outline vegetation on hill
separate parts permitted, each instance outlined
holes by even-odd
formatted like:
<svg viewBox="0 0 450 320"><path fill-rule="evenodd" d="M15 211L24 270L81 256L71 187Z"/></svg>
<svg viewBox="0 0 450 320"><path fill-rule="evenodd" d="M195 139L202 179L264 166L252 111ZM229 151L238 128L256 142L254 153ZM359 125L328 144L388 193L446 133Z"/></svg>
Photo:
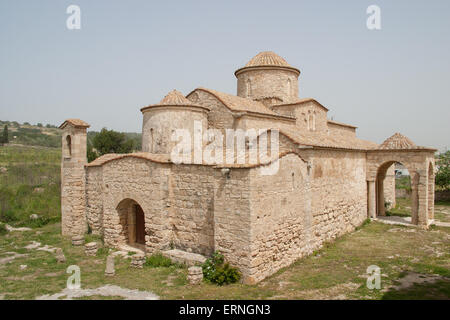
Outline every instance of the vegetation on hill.
<svg viewBox="0 0 450 320"><path fill-rule="evenodd" d="M35 146L39 146L55 148L61 148L61 137L62 131L57 126L50 124L44 125L40 123L33 125L27 122L21 124L16 121L4 121L0 120L0 128L3 127L3 133L0 131L0 145L6 143ZM131 133L125 132L121 133L111 130L107 130L110 137L114 137L111 141L121 144L112 148L109 145L109 150L118 153L131 152L141 150L141 133ZM108 150L105 143L100 143L102 151L99 153L93 143L95 136L101 132L92 131L88 131L88 151L94 152L91 157L95 158L103 154L104 150ZM99 141L105 140L103 134L101 139L100 137Z"/></svg>
<svg viewBox="0 0 450 320"><path fill-rule="evenodd" d="M87 153L88 163L94 160L99 156L110 153L130 153L137 150L141 150L141 138L139 134L129 134L117 132L113 130L109 130L104 128L99 132L89 132L88 136L88 140Z"/></svg>
<svg viewBox="0 0 450 320"><path fill-rule="evenodd" d="M441 153L436 161L436 164L438 169L436 175L436 180L435 182L439 190L450 190L450 151L448 151L444 153Z"/></svg>
<svg viewBox="0 0 450 320"><path fill-rule="evenodd" d="M26 146L6 146L0 147L0 222L6 223L18 227L22 226L37 227L52 222L60 221L60 164L61 154L59 149L47 148L41 148ZM37 214L37 217L30 217Z"/></svg>
<svg viewBox="0 0 450 320"><path fill-rule="evenodd" d="M24 124L20 124L15 121L0 121L0 126L4 127L7 126L7 141L3 143L8 143L26 145L49 147L61 147L61 134L59 129L52 125L47 125L45 128L43 125L39 126L33 126L26 122ZM2 140L5 141L5 130L4 128Z"/></svg>

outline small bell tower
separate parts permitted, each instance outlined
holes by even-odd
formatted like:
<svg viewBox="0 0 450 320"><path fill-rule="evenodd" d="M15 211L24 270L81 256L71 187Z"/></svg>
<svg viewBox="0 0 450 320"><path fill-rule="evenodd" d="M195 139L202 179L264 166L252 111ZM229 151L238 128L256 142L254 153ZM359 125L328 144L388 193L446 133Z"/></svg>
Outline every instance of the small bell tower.
<svg viewBox="0 0 450 320"><path fill-rule="evenodd" d="M87 128L91 126L84 121L77 119L69 119L63 122L59 128L63 130L62 137L61 181L61 204L62 226L62 234L71 236L84 234L87 230L87 226L85 208L86 204L85 181L85 166L87 163Z"/></svg>

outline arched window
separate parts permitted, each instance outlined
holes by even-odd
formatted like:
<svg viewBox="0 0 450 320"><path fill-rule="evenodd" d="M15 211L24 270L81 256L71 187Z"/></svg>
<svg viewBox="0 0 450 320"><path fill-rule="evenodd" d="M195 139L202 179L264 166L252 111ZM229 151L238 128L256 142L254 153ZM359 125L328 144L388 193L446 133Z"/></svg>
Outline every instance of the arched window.
<svg viewBox="0 0 450 320"><path fill-rule="evenodd" d="M287 95L290 96L291 96L292 92L292 84L290 79L288 79L287 84Z"/></svg>
<svg viewBox="0 0 450 320"><path fill-rule="evenodd" d="M72 136L68 135L66 137L67 154L69 156L73 155L72 154L72 146L71 137Z"/></svg>
<svg viewBox="0 0 450 320"><path fill-rule="evenodd" d="M250 97L251 95L251 84L250 79L247 79L246 84L246 89L247 97Z"/></svg>
<svg viewBox="0 0 450 320"><path fill-rule="evenodd" d="M152 127L150 130L150 153L153 153L154 151L154 130Z"/></svg>

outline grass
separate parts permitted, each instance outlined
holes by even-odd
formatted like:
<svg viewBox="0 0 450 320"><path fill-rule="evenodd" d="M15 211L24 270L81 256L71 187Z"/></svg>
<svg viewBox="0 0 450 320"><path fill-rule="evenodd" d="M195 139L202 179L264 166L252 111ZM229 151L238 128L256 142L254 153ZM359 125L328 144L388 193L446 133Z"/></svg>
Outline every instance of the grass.
<svg viewBox="0 0 450 320"><path fill-rule="evenodd" d="M40 227L48 223L54 223L60 220L60 159L61 155L59 149L27 147L25 146L0 146L0 167L3 168L0 174L0 222L6 223L15 226ZM33 214L37 214L39 218L34 220L29 217Z"/></svg>
<svg viewBox="0 0 450 320"><path fill-rule="evenodd" d="M96 288L110 283L125 288L152 291L164 299L332 299L336 298L359 299L401 299L423 297L428 299L437 298L449 299L450 259L449 241L450 237L450 228L436 228L429 231L414 229L414 232L406 232L411 229L373 222L367 223L356 231L327 244L313 255L301 259L256 285L233 284L222 287L206 283L195 286L186 283L187 269L164 259L159 254L149 257L143 269L134 269L130 267L130 259L116 257L116 274L113 278L104 276L108 249L101 246L96 257L85 256L83 247L72 247L70 240L60 236L60 224L51 224L26 232L14 232L0 237L0 259L7 256L6 252L15 252L27 255L0 266L0 293L7 299L31 299L44 294L53 294L65 288L68 275L65 271L68 266L74 264L80 266L82 288ZM394 290L388 288L402 278L405 272L415 272L423 274L436 274L442 277L437 283L413 286L407 290ZM54 254L42 251L23 249L31 240L62 248L67 259L67 263L57 263ZM369 265L376 265L381 268L382 278L382 290L369 290L366 286L366 270ZM27 268L21 271L20 266L26 264ZM97 297L85 297L92 300Z"/></svg>
<svg viewBox="0 0 450 320"><path fill-rule="evenodd" d="M396 203L395 207L392 208L386 212L387 217L388 216L395 216L410 217L411 215L411 199L409 198L396 198Z"/></svg>
<svg viewBox="0 0 450 320"><path fill-rule="evenodd" d="M245 285L240 283L223 286L205 283L193 286L186 282L187 268L166 261L160 254L149 257L143 269L130 268L131 256L126 258L116 257L116 276L105 277L106 257L110 250L104 247L100 236L88 234L85 242L96 241L100 246L96 256L85 256L84 247L73 247L69 238L61 237L59 220L59 150L7 146L0 148L0 167L7 167L7 174L0 174L1 188L10 195L0 201L1 205L11 211L16 220L8 222L14 225L31 225L28 215L34 213L50 219L44 223L36 223L31 231L5 233L0 223L0 261L14 252L21 255L9 262L0 263L0 297L7 299L32 299L45 294L53 294L65 289L68 276L66 270L69 265L78 265L81 270L81 288L95 288L108 284L118 285L124 288L152 291L163 299L334 299L338 298L355 299L450 299L450 249L450 228L434 227L428 231L367 221L354 232L344 236L316 251L310 256L302 258L256 285ZM405 289L397 290L391 287L406 279L404 275L411 272L427 275L440 275L437 282L412 285ZM371 264L381 267L382 279L382 290L370 290L366 287L367 269ZM25 248L33 240L42 244L62 248L67 259L66 263L58 263L53 253ZM450 212L450 203L436 203L436 219L448 219ZM408 201L398 200L398 212L407 214ZM106 299L119 297L92 296L85 299ZM37 187L44 189L41 193L33 192ZM26 169L20 175L19 165ZM20 265L28 265L24 270ZM27 171L28 166L34 168Z"/></svg>
<svg viewBox="0 0 450 320"><path fill-rule="evenodd" d="M385 213L388 216L394 216L411 217L411 198L396 198L396 206ZM450 222L450 202L441 201L435 203L435 220L443 222Z"/></svg>

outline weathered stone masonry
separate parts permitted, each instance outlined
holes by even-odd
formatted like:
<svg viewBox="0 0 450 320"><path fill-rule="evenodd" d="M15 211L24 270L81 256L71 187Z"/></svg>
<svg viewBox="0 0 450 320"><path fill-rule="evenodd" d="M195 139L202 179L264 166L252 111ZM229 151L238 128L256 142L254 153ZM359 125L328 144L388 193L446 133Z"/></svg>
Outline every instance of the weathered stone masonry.
<svg viewBox="0 0 450 320"><path fill-rule="evenodd" d="M412 178L412 223L428 228L434 217L434 149L416 146L411 140L397 133L380 145L356 138L356 127L326 119L328 109L312 98L298 99L298 78L300 71L272 52L262 52L235 73L238 80L237 96L203 88L197 88L186 96L172 90L159 104L143 107L143 152L104 155L88 164L86 160L86 131L89 125L79 119L68 119L59 127L63 130L62 181L62 234L67 235L84 234L90 228L93 233L102 235L106 245L113 247L128 245L144 250L146 254L175 249L207 256L219 249L230 263L240 269L246 283L255 283L319 248L326 242L352 231L365 220L385 214L385 201L395 202L393 170L395 163L400 162L408 168ZM279 132L278 154L270 154L270 159L249 163L249 146L260 143L262 136L248 137L245 142L245 163L210 164L205 161L177 164L172 161L170 154L177 142L170 139L176 129L186 129L193 137L196 130L213 129L224 134L227 129L266 129L269 136ZM276 174L266 175L260 170L278 164ZM213 146L212 151L225 153L229 151L221 144ZM199 143L201 149L212 148L205 139Z"/></svg>

